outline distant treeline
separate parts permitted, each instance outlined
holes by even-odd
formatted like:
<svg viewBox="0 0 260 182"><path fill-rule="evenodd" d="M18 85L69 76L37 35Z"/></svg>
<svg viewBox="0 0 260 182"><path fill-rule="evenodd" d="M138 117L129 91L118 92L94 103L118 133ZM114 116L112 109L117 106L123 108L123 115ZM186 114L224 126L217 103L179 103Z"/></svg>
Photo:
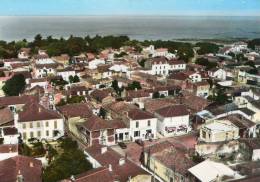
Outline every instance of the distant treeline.
<svg viewBox="0 0 260 182"><path fill-rule="evenodd" d="M63 54L68 54L71 56L77 55L83 52L88 52L97 53L101 50L107 48L112 48L117 49L123 46L131 46L135 47L136 51L139 52L141 51L143 46L148 46L152 44L157 48L168 48L170 52L175 53L183 60L187 61L194 56L193 47L200 47L199 54L214 53L218 52L220 46L212 43L200 42L195 44L173 41L164 41L160 40L152 41L145 40L145 41L132 40L127 36L101 36L97 35L93 37L88 36L84 37L79 37L71 36L66 39L62 38L54 38L51 36L44 38L39 34L35 36L34 40L30 42L25 39L20 41L14 41L10 42L0 41L0 58L11 58L16 57L19 50L24 47L27 48L31 48L31 53L36 54L39 49L47 50L48 56L57 56ZM259 44L259 38L251 41L249 44L252 48L255 44Z"/></svg>

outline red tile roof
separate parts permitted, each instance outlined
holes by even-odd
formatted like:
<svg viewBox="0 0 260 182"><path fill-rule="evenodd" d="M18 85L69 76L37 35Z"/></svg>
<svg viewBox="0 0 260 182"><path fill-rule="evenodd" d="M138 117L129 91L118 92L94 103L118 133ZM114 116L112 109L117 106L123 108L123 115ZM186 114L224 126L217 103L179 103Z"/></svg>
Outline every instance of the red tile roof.
<svg viewBox="0 0 260 182"><path fill-rule="evenodd" d="M18 145L6 144L8 145L0 145L0 153L12 153L10 152L14 153L17 152L18 154Z"/></svg>
<svg viewBox="0 0 260 182"><path fill-rule="evenodd" d="M83 173L75 176L74 179L75 180L68 179L60 181L62 182L104 182L104 179L107 182L114 182L114 178L113 176L108 169L109 168L104 167L100 167L100 168L93 169Z"/></svg>
<svg viewBox="0 0 260 182"><path fill-rule="evenodd" d="M162 108L156 111L155 112L160 115L164 117L174 117L188 115L189 113L187 109L188 108L183 105L174 105L172 106L168 106L164 108Z"/></svg>
<svg viewBox="0 0 260 182"><path fill-rule="evenodd" d="M3 108L0 108L0 117L1 115L0 120L0 125L3 125L8 123L14 121L13 112L12 114L11 110L7 107Z"/></svg>
<svg viewBox="0 0 260 182"><path fill-rule="evenodd" d="M19 117L18 122L23 122L36 121L45 120L60 119L62 118L60 114L59 116L59 113L53 110L50 110L45 108L39 104L35 102L31 102L31 103L26 104L23 109L23 111L19 112Z"/></svg>
<svg viewBox="0 0 260 182"><path fill-rule="evenodd" d="M22 96L18 96L2 97L0 99L0 106L18 105L19 104L26 104L32 101L36 101L39 99L35 96L24 95Z"/></svg>
<svg viewBox="0 0 260 182"><path fill-rule="evenodd" d="M91 117L93 114L91 110L88 105L89 104L83 103L75 103L77 104L72 104L61 106L57 108L64 116L68 118L72 117L76 117L87 118Z"/></svg>
<svg viewBox="0 0 260 182"><path fill-rule="evenodd" d="M138 166L136 165L132 162L127 159L125 159L125 163L121 165L119 165L119 160L123 158L123 157L116 152L110 148L109 149L108 147L106 152L102 154L101 151L102 146L100 145L98 146L93 146L86 149L87 152L103 166L109 167L107 166L111 165L112 167L112 172L111 172L115 178L121 182L127 182L129 178L130 177L134 177L138 175L148 174L148 173Z"/></svg>
<svg viewBox="0 0 260 182"><path fill-rule="evenodd" d="M2 161L0 161L0 181L3 182L15 182L17 181L17 177L18 175L22 175L24 182L41 182L42 180L42 166L41 161L37 160L33 158L19 155Z"/></svg>
<svg viewBox="0 0 260 182"><path fill-rule="evenodd" d="M128 117L133 120L142 120L156 118L152 115L154 114L149 113L149 112L138 109L133 109L128 112Z"/></svg>
<svg viewBox="0 0 260 182"><path fill-rule="evenodd" d="M107 121L97 116L93 115L92 117L88 118L85 122L80 124L81 125L85 127L88 131L96 131L104 129L110 129L114 127Z"/></svg>

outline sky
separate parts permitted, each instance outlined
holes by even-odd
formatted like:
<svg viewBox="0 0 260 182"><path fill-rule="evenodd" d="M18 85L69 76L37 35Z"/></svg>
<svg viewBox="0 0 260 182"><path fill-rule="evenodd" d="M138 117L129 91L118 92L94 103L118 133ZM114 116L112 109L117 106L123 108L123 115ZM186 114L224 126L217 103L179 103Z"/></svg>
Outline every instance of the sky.
<svg viewBox="0 0 260 182"><path fill-rule="evenodd" d="M260 16L260 0L0 0L0 16L26 16L37 15L41 16L60 15L132 15L185 15L189 16L192 15L202 16L206 15L211 16Z"/></svg>

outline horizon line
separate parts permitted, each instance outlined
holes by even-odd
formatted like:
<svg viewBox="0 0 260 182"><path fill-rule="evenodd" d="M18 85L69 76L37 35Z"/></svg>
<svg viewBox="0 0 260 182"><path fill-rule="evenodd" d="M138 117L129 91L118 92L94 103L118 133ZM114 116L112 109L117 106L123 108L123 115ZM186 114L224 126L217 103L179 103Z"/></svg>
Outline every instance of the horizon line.
<svg viewBox="0 0 260 182"><path fill-rule="evenodd" d="M247 14L243 15L229 14L231 15L225 14L74 14L70 15L66 14L48 14L44 15L40 14L24 15L25 14L18 15L20 14L14 15L1 15L0 13L0 17L105 17L103 16L118 17L122 16L127 17L125 16L132 17L139 17L137 16L148 17L156 16L165 17L174 17L172 16L179 17L219 17L260 17L260 14L253 15Z"/></svg>

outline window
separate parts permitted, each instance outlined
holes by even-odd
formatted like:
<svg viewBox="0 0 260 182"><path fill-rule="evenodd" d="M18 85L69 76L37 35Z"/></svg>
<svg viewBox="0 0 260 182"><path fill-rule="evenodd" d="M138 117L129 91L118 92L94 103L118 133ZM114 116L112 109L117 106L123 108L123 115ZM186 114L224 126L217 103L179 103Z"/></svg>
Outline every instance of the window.
<svg viewBox="0 0 260 182"><path fill-rule="evenodd" d="M49 126L48 120L45 124L46 127L50 127Z"/></svg>
<svg viewBox="0 0 260 182"><path fill-rule="evenodd" d="M33 123L31 121L30 126L30 128L33 128Z"/></svg>
<svg viewBox="0 0 260 182"><path fill-rule="evenodd" d="M57 129L57 121L54 121L54 129Z"/></svg>
<svg viewBox="0 0 260 182"><path fill-rule="evenodd" d="M151 122L152 121L148 120L148 126L151 126Z"/></svg>
<svg viewBox="0 0 260 182"><path fill-rule="evenodd" d="M40 122L37 122L37 127L40 128Z"/></svg>
<svg viewBox="0 0 260 182"><path fill-rule="evenodd" d="M134 137L136 137L140 136L140 131L135 131L134 133Z"/></svg>
<svg viewBox="0 0 260 182"><path fill-rule="evenodd" d="M26 132L24 132L23 135L23 139L26 140L27 138Z"/></svg>
<svg viewBox="0 0 260 182"><path fill-rule="evenodd" d="M47 138L49 135L49 131L47 129L46 134Z"/></svg>
<svg viewBox="0 0 260 182"><path fill-rule="evenodd" d="M25 123L22 125L24 130L25 128L26 130L26 123Z"/></svg>
<svg viewBox="0 0 260 182"><path fill-rule="evenodd" d="M136 128L139 128L139 122L137 120L136 124Z"/></svg>
<svg viewBox="0 0 260 182"><path fill-rule="evenodd" d="M202 131L202 137L205 138L206 138L206 132L204 131Z"/></svg>
<svg viewBox="0 0 260 182"><path fill-rule="evenodd" d="M30 138L34 138L34 133L32 132L30 132Z"/></svg>
<svg viewBox="0 0 260 182"><path fill-rule="evenodd" d="M41 131L38 131L37 133L37 137L41 137Z"/></svg>

